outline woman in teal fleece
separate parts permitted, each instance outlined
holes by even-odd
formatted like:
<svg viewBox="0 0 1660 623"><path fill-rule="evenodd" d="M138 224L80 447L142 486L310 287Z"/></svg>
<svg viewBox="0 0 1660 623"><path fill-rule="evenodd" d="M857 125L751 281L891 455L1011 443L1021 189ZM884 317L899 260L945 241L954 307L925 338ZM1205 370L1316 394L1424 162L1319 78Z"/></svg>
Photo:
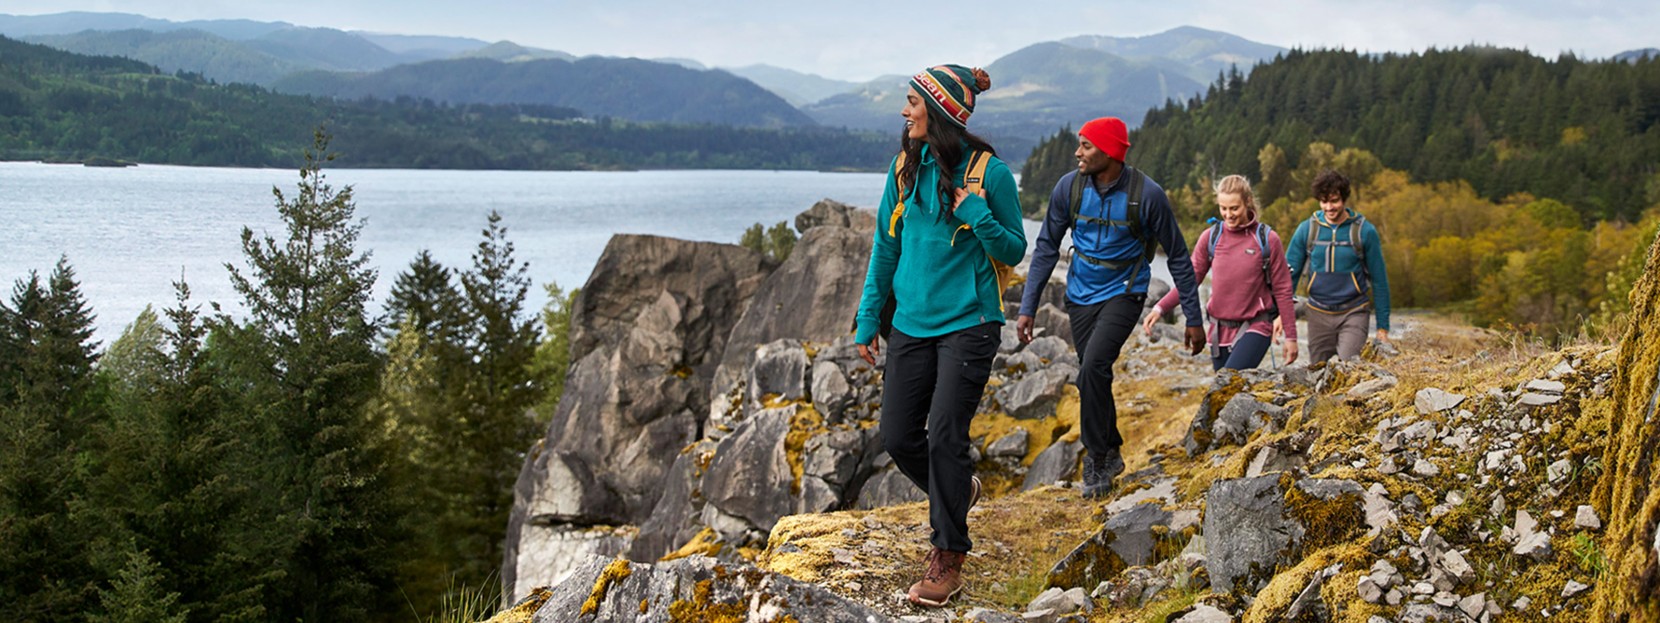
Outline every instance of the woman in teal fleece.
<svg viewBox="0 0 1660 623"><path fill-rule="evenodd" d="M881 349L877 340L883 307L891 296L894 304L884 376L881 427L885 448L901 472L929 495L932 548L924 560L924 575L908 592L911 603L941 607L963 588L962 563L971 546L966 523L968 510L978 498L980 486L969 457L969 427L988 379L1006 318L993 260L1012 266L1024 258L1026 243L1014 177L989 144L965 129L978 93L990 88L989 76L982 70L941 64L913 76L902 115L906 120L901 153L892 164L879 209L873 248L857 318L855 339L861 356L873 366ZM966 191L971 161L986 158L982 196Z"/></svg>

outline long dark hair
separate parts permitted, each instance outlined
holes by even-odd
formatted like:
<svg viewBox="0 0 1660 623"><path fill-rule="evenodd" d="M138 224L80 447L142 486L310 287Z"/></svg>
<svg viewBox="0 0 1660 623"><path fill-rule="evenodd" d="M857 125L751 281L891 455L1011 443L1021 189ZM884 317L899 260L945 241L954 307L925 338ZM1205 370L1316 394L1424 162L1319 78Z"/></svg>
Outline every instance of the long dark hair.
<svg viewBox="0 0 1660 623"><path fill-rule="evenodd" d="M942 208L940 218L950 217L954 209L955 195L954 170L972 150L983 151L995 156L995 149L986 141L936 112L932 106L927 106L928 124L926 141L912 140L905 128L901 133L901 146L906 156L905 164L898 173L899 178L911 196L916 196L915 183L922 160L920 151L924 142L930 145L940 171L937 190Z"/></svg>

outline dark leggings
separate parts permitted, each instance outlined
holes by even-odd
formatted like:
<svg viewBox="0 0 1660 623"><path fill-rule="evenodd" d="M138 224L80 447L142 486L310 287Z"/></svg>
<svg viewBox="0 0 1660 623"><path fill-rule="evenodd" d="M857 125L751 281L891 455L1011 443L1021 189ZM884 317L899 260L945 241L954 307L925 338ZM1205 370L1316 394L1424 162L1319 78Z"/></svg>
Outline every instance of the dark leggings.
<svg viewBox="0 0 1660 623"><path fill-rule="evenodd" d="M1257 333L1247 331L1238 335L1234 344L1230 347L1223 347L1218 349L1218 356L1212 356L1213 370L1218 370L1225 368L1240 370L1258 367L1271 345L1270 338Z"/></svg>
<svg viewBox="0 0 1660 623"><path fill-rule="evenodd" d="M966 524L973 466L969 456L969 428L982 396L1001 338L1001 323L987 323L934 338L916 338L894 329L889 342L884 379L881 429L885 449L903 474L928 494L932 545L945 550L967 553L972 547Z"/></svg>

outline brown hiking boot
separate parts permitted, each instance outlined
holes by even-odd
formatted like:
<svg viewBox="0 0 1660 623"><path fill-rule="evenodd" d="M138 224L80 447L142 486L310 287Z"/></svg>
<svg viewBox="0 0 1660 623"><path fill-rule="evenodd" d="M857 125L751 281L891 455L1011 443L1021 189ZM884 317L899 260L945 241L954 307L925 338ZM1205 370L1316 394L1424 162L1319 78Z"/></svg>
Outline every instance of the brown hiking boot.
<svg viewBox="0 0 1660 623"><path fill-rule="evenodd" d="M973 509L977 504L981 497L983 487L980 479L975 475L971 477L971 489L968 509Z"/></svg>
<svg viewBox="0 0 1660 623"><path fill-rule="evenodd" d="M961 570L966 554L934 548L926 559L927 567L924 578L911 586L908 593L908 600L914 604L931 607L943 607L959 592L967 585L961 576Z"/></svg>

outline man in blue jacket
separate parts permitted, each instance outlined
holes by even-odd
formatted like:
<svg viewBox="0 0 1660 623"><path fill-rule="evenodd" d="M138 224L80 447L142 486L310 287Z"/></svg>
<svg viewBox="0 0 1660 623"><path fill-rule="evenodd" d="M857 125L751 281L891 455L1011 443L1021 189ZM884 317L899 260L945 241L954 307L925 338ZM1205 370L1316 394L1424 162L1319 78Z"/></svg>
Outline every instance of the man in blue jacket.
<svg viewBox="0 0 1660 623"><path fill-rule="evenodd" d="M1046 218L1036 242L1016 326L1019 340L1030 343L1036 311L1044 288L1058 260L1060 241L1072 229L1073 253L1067 275L1067 311L1081 365L1077 383L1080 393L1081 437L1087 451L1083 464L1084 496L1094 498L1111 492L1114 480L1124 469L1112 387L1113 367L1132 329L1138 324L1150 280L1150 266L1155 244L1163 245L1187 321L1184 344L1196 355L1206 344L1193 266L1166 194L1158 184L1124 162L1130 145L1125 124L1120 119L1107 117L1088 121L1079 132L1078 170L1062 176L1052 193Z"/></svg>
<svg viewBox="0 0 1660 623"><path fill-rule="evenodd" d="M1294 286L1305 271L1310 275L1306 337L1309 342L1310 364L1326 361L1334 355L1344 359L1357 358L1365 344L1370 317L1375 311L1378 342L1389 343L1390 293L1379 233L1373 225L1347 205L1351 190L1349 179L1338 171L1326 169L1312 183L1313 194L1321 208L1299 226L1285 250Z"/></svg>

